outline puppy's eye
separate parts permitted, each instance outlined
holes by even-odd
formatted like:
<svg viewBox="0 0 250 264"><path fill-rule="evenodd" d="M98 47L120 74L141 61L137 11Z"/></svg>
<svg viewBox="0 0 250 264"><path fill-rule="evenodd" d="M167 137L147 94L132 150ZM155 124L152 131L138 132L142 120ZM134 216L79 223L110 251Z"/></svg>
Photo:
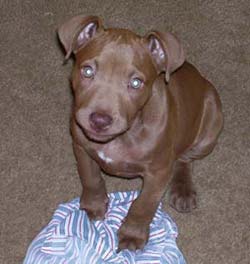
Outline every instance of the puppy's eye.
<svg viewBox="0 0 250 264"><path fill-rule="evenodd" d="M135 89L139 89L142 85L143 84L142 80L141 80L138 78L134 78L130 80L130 84L131 88Z"/></svg>
<svg viewBox="0 0 250 264"><path fill-rule="evenodd" d="M82 76L86 78L90 78L94 76L94 69L90 66L84 66L81 70L81 72Z"/></svg>

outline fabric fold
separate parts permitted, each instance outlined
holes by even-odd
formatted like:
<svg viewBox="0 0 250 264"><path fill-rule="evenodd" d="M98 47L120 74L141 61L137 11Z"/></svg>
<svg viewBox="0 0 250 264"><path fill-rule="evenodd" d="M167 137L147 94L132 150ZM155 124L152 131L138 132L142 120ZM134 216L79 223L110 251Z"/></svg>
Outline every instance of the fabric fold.
<svg viewBox="0 0 250 264"><path fill-rule="evenodd" d="M160 264L186 264L185 260L176 243L176 239L178 235L177 226L170 217L162 209L162 205L159 206L153 220L150 225L150 233L148 242L143 250L139 250L135 252L126 250L116 253L118 242L117 232L128 212L130 206L133 201L138 195L138 191L131 191L127 192L118 192L109 194L109 204L107 212L103 221L90 221L85 211L79 209L79 198L74 199L68 203L60 204L56 210L51 220L34 239L29 247L23 264L49 264L54 263L58 264L62 263L66 264L70 263L83 264Z"/></svg>

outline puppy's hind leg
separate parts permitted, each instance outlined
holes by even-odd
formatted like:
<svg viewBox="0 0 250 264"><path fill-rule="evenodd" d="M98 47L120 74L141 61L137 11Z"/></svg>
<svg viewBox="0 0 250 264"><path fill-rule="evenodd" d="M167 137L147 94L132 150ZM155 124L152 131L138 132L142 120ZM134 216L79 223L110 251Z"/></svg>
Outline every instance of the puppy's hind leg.
<svg viewBox="0 0 250 264"><path fill-rule="evenodd" d="M196 208L196 192L193 185L192 180L192 162L188 162L176 161L171 185L170 194L170 205L179 212L183 213L187 213L191 211Z"/></svg>

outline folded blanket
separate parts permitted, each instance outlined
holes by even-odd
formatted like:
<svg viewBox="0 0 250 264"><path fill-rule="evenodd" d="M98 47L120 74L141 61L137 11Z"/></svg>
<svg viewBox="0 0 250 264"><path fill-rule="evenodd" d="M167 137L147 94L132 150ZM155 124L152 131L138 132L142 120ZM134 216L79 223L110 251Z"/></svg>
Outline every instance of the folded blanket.
<svg viewBox="0 0 250 264"><path fill-rule="evenodd" d="M182 254L176 244L177 232L177 228L174 222L167 214L162 211L162 206L160 205L150 226L150 233L149 240L144 249L134 252L127 250L116 253L118 242L117 232L132 202L138 195L138 191L109 193L109 206L104 221L89 221L86 212L79 209L79 197L68 203L59 205L48 225L42 229L42 230L33 241L29 247L23 264L72 264L164 264L182 264L186 263Z"/></svg>

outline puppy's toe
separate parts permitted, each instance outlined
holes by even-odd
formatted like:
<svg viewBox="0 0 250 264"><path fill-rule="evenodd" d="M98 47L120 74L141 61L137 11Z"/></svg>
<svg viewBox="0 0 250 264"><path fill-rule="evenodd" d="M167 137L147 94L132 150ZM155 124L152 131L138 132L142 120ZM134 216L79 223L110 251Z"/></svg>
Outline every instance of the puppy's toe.
<svg viewBox="0 0 250 264"><path fill-rule="evenodd" d="M190 212L197 207L196 196L196 192L191 186L179 184L178 185L172 186L170 194L170 205L179 212L183 213L187 213Z"/></svg>
<svg viewBox="0 0 250 264"><path fill-rule="evenodd" d="M105 196L101 197L103 198L97 197L91 197L91 199L85 199L81 198L80 207L80 209L85 210L90 220L102 220L105 218L105 214L107 210L108 206L108 198Z"/></svg>
<svg viewBox="0 0 250 264"><path fill-rule="evenodd" d="M149 232L149 226L146 224L135 223L131 224L129 221L125 221L120 228L118 234L119 240L119 244L117 252L118 252L124 249L128 249L132 251L141 250L143 249L148 240Z"/></svg>

